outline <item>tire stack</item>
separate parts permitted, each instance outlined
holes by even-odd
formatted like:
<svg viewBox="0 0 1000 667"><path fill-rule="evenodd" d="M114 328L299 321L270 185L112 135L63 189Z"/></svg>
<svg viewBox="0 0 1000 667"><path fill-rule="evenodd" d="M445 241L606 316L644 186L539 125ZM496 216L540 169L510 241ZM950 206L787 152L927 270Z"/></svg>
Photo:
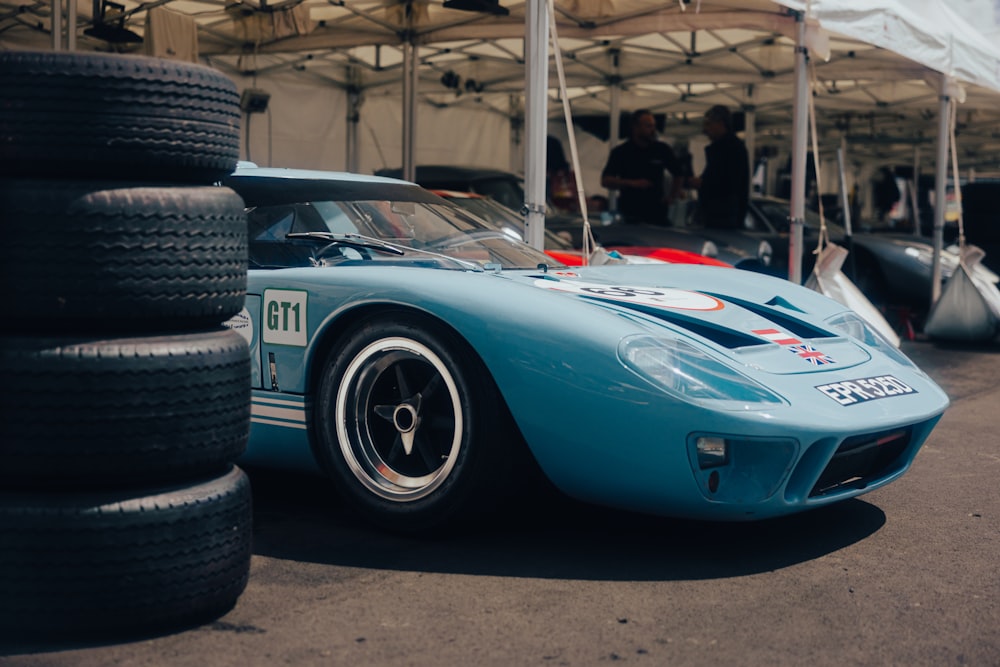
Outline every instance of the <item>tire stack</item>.
<svg viewBox="0 0 1000 667"><path fill-rule="evenodd" d="M94 53L2 52L0 56L0 271L4 294L0 339L0 635L51 641L109 638L166 631L211 621L231 609L246 587L251 557L251 494L246 474L234 464L246 447L250 420L250 360L246 340L222 324L241 310L245 299L247 247L243 202L233 191L213 184L234 169L239 153L239 99L234 82L208 67L153 58Z"/></svg>

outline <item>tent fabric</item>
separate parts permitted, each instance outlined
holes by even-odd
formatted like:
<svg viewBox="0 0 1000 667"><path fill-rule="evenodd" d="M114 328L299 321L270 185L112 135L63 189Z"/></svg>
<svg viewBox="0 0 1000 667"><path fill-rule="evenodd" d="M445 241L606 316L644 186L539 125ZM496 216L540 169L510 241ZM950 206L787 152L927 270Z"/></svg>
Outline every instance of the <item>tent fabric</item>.
<svg viewBox="0 0 1000 667"><path fill-rule="evenodd" d="M162 7L155 7L149 10L143 44L145 55L197 63L199 62L197 25L193 17L181 14Z"/></svg>
<svg viewBox="0 0 1000 667"><path fill-rule="evenodd" d="M814 56L817 73L826 91L816 97L822 150L831 150L843 135L853 142L849 152L860 160L876 159L890 163L911 162L915 146L931 149L938 94L934 73L946 72L969 84L959 140L963 147L963 166L999 169L1000 139L994 135L1000 120L995 47L954 15L944 0L634 0L556 0L555 7L571 105L574 114L607 114L614 94L622 111L648 106L670 118L664 135L676 141L699 141L701 115L711 104L753 108L758 144L787 145L790 139L795 20L788 10L805 12L812 36L828 35L830 59ZM513 103L525 93L524 22L532 0L500 0L509 17L447 9L440 1L408 3L377 0L290 0L266 3L259 0L169 0L160 4L197 22L200 60L232 76L243 87L274 87L268 118L252 117L249 143L266 142L269 151L253 149L253 158L270 153L277 164L318 168L345 168L346 95L402 103L403 44L411 38L419 62L416 161L425 147L439 154L459 135L437 121L442 114L497 117L500 130L472 142L478 151L468 163L520 170L515 152L523 143L523 104ZM0 49L51 48L51 37L43 30L50 18L50 4L0 0ZM369 132L359 132L360 165L400 164L401 156L388 148L388 134L399 134L401 111L377 116L374 105L361 105L366 122L381 129L382 160ZM280 138L291 126L322 127L330 119L338 128L333 135L316 135L292 149L283 147ZM149 29L147 3L123 0L127 28L142 33ZM128 46L108 44L79 34L77 46L82 50L127 50ZM550 76L549 117L561 116ZM297 90L294 103L279 105L278 90ZM79 6L81 28L91 19L85 2Z"/></svg>
<svg viewBox="0 0 1000 667"><path fill-rule="evenodd" d="M560 35L568 53L574 53L574 39L589 52L606 39L608 48L621 48L631 57L641 57L640 49L629 53L630 38L712 31L744 31L793 37L795 20L788 10L804 13L808 20L825 30L894 53L911 62L1000 92L997 48L948 7L946 0L697 0L558 0L555 4ZM431 49L437 63L477 56L497 67L504 60L522 65L525 18L534 0L505 2L509 16L452 10L435 1L385 2L378 0L287 0L283 2L232 0L222 6L215 0L166 0L158 4L193 18L199 26L201 54L228 62L252 50L254 55L341 53L335 62L360 65L372 81L383 81L382 72L392 77L400 55L374 46L399 47L406 41ZM17 16L34 10L14 0L0 0L0 4L20 11L9 14L0 13L0 45L16 49L50 42L29 18ZM148 3L124 0L128 28L141 32L146 29ZM294 55L270 60L271 65L301 63ZM44 25L48 3L38 4L38 23ZM699 50L696 44L674 44L679 52ZM91 39L89 48L108 46ZM86 8L81 6L81 19L86 18Z"/></svg>
<svg viewBox="0 0 1000 667"><path fill-rule="evenodd" d="M784 6L804 13L826 30L886 49L901 56L959 80L984 86L1000 92L1000 53L995 45L944 3L935 0L780 0Z"/></svg>

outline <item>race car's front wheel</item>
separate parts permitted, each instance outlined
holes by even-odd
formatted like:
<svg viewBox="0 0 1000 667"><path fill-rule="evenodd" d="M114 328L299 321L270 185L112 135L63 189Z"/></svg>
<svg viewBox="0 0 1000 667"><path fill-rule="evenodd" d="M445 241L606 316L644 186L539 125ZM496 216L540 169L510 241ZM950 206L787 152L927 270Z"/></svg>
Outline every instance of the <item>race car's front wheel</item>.
<svg viewBox="0 0 1000 667"><path fill-rule="evenodd" d="M422 317L397 312L389 316L369 318L347 333L335 346L324 369L316 404L317 452L349 502L368 519L392 530L410 533L428 532L449 526L483 510L499 498L510 469L509 445L511 432L506 408L485 368L465 342L443 327Z"/></svg>

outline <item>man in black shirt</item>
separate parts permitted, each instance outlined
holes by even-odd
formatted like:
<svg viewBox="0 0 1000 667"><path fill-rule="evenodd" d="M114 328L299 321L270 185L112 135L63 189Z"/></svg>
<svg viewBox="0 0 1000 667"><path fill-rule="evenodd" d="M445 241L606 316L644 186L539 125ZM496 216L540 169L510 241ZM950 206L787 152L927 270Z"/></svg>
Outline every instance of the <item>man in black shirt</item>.
<svg viewBox="0 0 1000 667"><path fill-rule="evenodd" d="M619 190L618 210L626 223L638 223L667 224L667 206L681 184L681 165L670 146L656 138L656 120L650 110L642 109L632 113L630 139L612 149L602 173L601 183L604 188ZM669 185L665 176L670 173Z"/></svg>
<svg viewBox="0 0 1000 667"><path fill-rule="evenodd" d="M731 114L726 106L716 105L709 109L704 116L703 131L711 141L705 149L706 165L700 177L691 178L688 183L698 191L698 222L706 227L720 229L743 229L749 201L750 171L748 153L745 145L733 130Z"/></svg>

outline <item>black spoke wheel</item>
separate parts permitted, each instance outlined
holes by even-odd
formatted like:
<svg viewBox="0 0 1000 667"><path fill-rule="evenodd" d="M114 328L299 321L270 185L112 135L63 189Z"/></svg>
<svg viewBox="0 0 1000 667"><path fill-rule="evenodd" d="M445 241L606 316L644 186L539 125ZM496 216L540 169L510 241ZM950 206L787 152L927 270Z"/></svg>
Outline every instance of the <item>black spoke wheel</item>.
<svg viewBox="0 0 1000 667"><path fill-rule="evenodd" d="M425 318L397 312L391 316L370 318L346 334L335 347L322 373L315 412L318 454L349 502L367 518L388 529L411 533L433 531L483 511L498 500L510 469L509 443L511 431L506 408L486 370L465 342L443 327Z"/></svg>

